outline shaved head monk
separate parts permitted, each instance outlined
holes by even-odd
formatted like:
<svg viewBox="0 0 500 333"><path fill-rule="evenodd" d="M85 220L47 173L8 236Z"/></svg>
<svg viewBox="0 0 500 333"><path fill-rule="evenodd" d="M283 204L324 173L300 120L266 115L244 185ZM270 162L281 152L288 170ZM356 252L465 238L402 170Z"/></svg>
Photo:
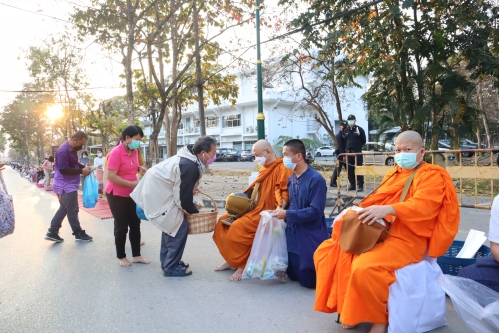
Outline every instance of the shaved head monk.
<svg viewBox="0 0 500 333"><path fill-rule="evenodd" d="M228 214L224 214L219 220L214 231L213 239L225 261L226 262L219 266L214 270L219 271L231 269L236 269L236 271L230 278L231 281L238 281L242 279L242 274L249 256L257 228L260 221L260 213L265 210L274 210L278 207L285 207L288 203L288 198L287 181L293 171L286 168L281 158L275 156L271 144L265 140L259 140L253 146L252 151L255 157L255 162L262 167L261 171L256 179L244 192L250 191L257 183L261 183L258 189L258 202L255 208L251 211L240 217L233 222L229 227L220 222L228 217Z"/></svg>
<svg viewBox="0 0 500 333"><path fill-rule="evenodd" d="M424 162L424 150L421 135L413 131L405 131L398 136L395 145L395 159L397 166L386 174L382 185L358 205L363 208L358 212L361 222L371 224L384 217L394 223L386 240L377 244L371 249L357 256L342 251L339 242L343 216L334 223L332 238L322 243L316 251L314 257L317 275L317 282L315 310L330 313L336 312L341 314L340 319L344 328L349 329L362 322L369 322L373 324L370 333L385 332L388 325L388 316L387 307L389 295L389 286L396 281L395 271L410 264L422 261L426 252L431 257L438 257L444 254L452 243L458 230L460 216L456 191L449 174L441 167ZM400 198L406 179L418 167L416 174L404 201L400 203Z"/></svg>

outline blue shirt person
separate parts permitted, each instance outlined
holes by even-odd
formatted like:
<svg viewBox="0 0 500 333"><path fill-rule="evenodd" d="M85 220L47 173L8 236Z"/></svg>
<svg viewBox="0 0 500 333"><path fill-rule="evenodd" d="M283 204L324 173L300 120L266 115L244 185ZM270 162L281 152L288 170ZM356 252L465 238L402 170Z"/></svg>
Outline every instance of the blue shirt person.
<svg viewBox="0 0 500 333"><path fill-rule="evenodd" d="M329 238L324 213L326 202L326 195L327 189L326 182L322 175L305 163L305 146L301 140L294 139L285 143L283 150L283 160L286 167L294 171L288 181L289 200L290 204L287 210L277 208L272 215L277 218L284 219L287 224L286 232L288 256L288 265L287 274L291 280L298 281L302 287L315 288L316 284L316 275L313 258L314 252L323 241Z"/></svg>

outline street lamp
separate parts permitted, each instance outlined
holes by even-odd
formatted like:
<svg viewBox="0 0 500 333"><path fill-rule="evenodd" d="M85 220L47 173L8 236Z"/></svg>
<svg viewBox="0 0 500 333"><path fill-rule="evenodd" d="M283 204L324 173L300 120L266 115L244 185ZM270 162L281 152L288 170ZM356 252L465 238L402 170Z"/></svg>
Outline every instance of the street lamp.
<svg viewBox="0 0 500 333"><path fill-rule="evenodd" d="M257 88L258 104L257 125L258 140L265 139L265 130L264 123L265 117L263 111L262 83L262 66L260 50L260 9L259 0L256 0L256 35L257 57Z"/></svg>

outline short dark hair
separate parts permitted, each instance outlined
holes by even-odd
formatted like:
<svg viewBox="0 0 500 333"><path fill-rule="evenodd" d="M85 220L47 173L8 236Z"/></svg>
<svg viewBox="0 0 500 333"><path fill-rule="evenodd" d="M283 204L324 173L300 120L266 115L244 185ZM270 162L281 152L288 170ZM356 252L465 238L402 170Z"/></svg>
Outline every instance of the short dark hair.
<svg viewBox="0 0 500 333"><path fill-rule="evenodd" d="M217 143L216 139L210 136L203 136L198 138L195 142L193 146L193 153L198 154L204 151L208 152L212 150L212 147L217 145Z"/></svg>
<svg viewBox="0 0 500 333"><path fill-rule="evenodd" d="M283 145L289 147L291 151L295 154L301 153L303 158L305 159L306 155L305 145L304 144L301 140L297 139L293 139L288 141Z"/></svg>
<svg viewBox="0 0 500 333"><path fill-rule="evenodd" d="M88 157L88 152L84 150L84 152L83 150L81 154L83 154L81 155L86 154Z"/></svg>
<svg viewBox="0 0 500 333"><path fill-rule="evenodd" d="M129 125L131 126L127 126L122 132L121 137L120 135L120 140L123 141L125 140L126 136L128 136L131 138L139 134L142 137L140 138L144 137L144 134L141 128L135 125Z"/></svg>
<svg viewBox="0 0 500 333"><path fill-rule="evenodd" d="M53 157L52 155L48 157L48 161L50 162L54 162L54 155Z"/></svg>
<svg viewBox="0 0 500 333"><path fill-rule="evenodd" d="M77 132L71 136L71 139L82 140L88 140L88 136L85 132L81 131L79 131Z"/></svg>

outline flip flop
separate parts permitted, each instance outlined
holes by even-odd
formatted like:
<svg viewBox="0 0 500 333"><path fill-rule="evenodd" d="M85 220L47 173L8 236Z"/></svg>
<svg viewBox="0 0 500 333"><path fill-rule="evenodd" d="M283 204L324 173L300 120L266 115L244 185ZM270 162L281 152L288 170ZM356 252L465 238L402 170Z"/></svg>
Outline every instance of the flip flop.
<svg viewBox="0 0 500 333"><path fill-rule="evenodd" d="M186 269L186 267L184 267L179 264L174 271L170 272L171 273L165 272L164 271L164 276L167 277L183 277L188 276L192 274L192 271L187 272Z"/></svg>

